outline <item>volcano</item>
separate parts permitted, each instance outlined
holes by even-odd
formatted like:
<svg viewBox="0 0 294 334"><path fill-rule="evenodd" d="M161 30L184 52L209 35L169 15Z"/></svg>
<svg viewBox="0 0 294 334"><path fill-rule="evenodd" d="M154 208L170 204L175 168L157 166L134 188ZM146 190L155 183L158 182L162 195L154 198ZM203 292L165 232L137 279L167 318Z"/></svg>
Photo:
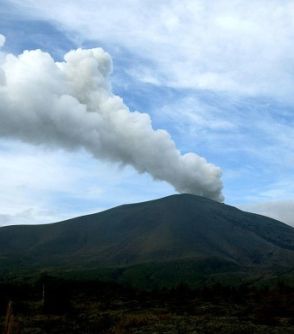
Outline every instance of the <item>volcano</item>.
<svg viewBox="0 0 294 334"><path fill-rule="evenodd" d="M15 270L24 270L56 268L64 270L84 270L104 268L121 268L151 264L157 268L167 264L172 268L180 263L212 264L217 268L253 268L270 270L274 268L294 269L294 228L270 218L242 211L234 207L195 195L180 194L146 202L119 206L106 211L45 225L22 225L8 226L0 228L0 269L3 274Z"/></svg>

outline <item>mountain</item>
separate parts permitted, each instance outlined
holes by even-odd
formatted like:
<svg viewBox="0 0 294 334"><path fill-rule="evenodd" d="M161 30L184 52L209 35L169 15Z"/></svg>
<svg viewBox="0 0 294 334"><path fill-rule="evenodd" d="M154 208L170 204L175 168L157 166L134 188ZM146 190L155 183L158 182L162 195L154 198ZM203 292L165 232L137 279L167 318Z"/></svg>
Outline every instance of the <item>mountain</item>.
<svg viewBox="0 0 294 334"><path fill-rule="evenodd" d="M180 263L185 263L190 269L191 263L197 263L197 270L205 270L212 267L221 268L225 267L233 269L240 268L294 268L294 228L275 220L262 216L242 211L236 208L194 195L182 194L146 202L121 206L102 212L47 225L19 225L0 228L0 267L2 272L24 269L56 268L70 270L86 270L104 268L140 267L150 263L157 270L168 267L170 272Z"/></svg>

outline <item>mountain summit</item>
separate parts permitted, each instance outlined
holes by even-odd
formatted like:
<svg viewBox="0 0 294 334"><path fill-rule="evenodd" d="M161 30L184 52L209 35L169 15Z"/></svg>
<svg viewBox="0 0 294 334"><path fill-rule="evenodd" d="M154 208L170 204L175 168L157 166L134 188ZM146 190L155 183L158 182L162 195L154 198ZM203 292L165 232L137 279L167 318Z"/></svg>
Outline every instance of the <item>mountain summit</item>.
<svg viewBox="0 0 294 334"><path fill-rule="evenodd" d="M147 263L159 263L177 261L208 261L216 258L229 263L244 267L271 267L276 266L289 268L294 266L294 228L275 220L262 216L242 211L236 208L194 195L181 194L141 203L119 206L106 211L76 218L57 223L44 225L25 225L9 226L0 228L0 261L2 272L6 268L82 268L121 267Z"/></svg>

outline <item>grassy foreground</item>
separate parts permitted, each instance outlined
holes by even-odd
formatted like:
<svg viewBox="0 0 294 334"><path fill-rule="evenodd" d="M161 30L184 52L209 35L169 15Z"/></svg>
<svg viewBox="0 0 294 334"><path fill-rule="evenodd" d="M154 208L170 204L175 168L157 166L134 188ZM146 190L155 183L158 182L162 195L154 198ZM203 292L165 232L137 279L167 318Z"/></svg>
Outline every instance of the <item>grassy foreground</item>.
<svg viewBox="0 0 294 334"><path fill-rule="evenodd" d="M108 283L96 281L75 281L45 276L34 282L0 283L0 321L1 331L6 334L71 333L111 333L115 334L146 333L165 333L178 334L182 333L229 334L237 333L242 334L248 333L261 334L287 334L294 333L294 288L283 284L276 284L270 287L254 288L247 285L241 285L237 287L224 287L218 284L196 289L191 289L184 285L180 285L173 289L165 289L146 291L131 288L113 283Z"/></svg>

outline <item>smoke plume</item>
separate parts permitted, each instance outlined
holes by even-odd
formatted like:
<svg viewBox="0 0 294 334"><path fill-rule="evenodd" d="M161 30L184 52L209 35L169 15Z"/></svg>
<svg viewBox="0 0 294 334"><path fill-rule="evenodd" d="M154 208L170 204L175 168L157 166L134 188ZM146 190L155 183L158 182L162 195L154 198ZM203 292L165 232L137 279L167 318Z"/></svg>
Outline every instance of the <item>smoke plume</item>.
<svg viewBox="0 0 294 334"><path fill-rule="evenodd" d="M181 155L170 136L165 130L153 130L149 114L130 111L121 98L112 93L109 78L112 66L110 55L100 48L86 50L82 49L73 50L65 54L63 62L57 62L47 53L40 50L26 51L17 56L10 54L0 54L0 136L16 138L29 143L71 149L84 148L98 159L104 159L125 165L131 165L140 173L148 172L154 179L163 180L169 183L179 192L201 195L219 201L223 200L222 192L221 170L198 155L193 153ZM0 36L0 46L6 40Z"/></svg>

